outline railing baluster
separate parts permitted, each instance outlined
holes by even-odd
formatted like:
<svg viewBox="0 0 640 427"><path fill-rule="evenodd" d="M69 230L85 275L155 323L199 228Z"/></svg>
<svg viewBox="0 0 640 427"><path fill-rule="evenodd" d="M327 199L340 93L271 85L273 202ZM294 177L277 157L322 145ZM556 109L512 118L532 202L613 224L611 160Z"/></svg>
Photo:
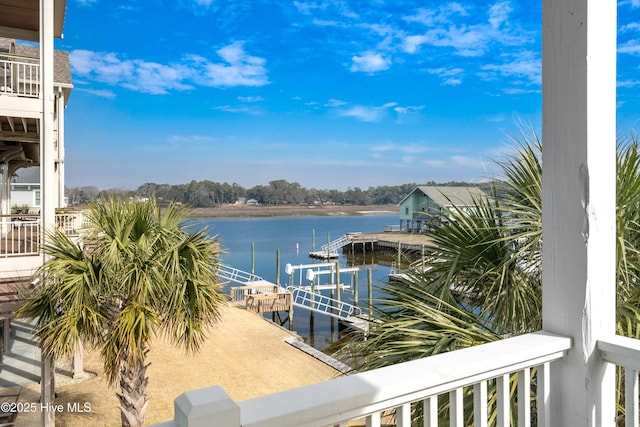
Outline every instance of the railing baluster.
<svg viewBox="0 0 640 427"><path fill-rule="evenodd" d="M380 417L380 412L376 412L376 413L370 415L366 417L366 427L379 427L381 426Z"/></svg>
<svg viewBox="0 0 640 427"><path fill-rule="evenodd" d="M496 378L497 400L497 427L509 427L510 421L510 392L509 388L510 382L510 375L506 374Z"/></svg>
<svg viewBox="0 0 640 427"><path fill-rule="evenodd" d="M531 427L531 394L530 390L531 382L531 373L530 368L526 368L518 372L517 394L518 396L518 426Z"/></svg>
<svg viewBox="0 0 640 427"><path fill-rule="evenodd" d="M423 400L424 427L438 427L438 396L434 396Z"/></svg>
<svg viewBox="0 0 640 427"><path fill-rule="evenodd" d="M474 385L474 391L473 395L474 399L474 427L487 427L487 419L488 415L487 404L487 381L482 381Z"/></svg>
<svg viewBox="0 0 640 427"><path fill-rule="evenodd" d="M449 393L450 413L450 427L463 427L464 425L463 389L459 388Z"/></svg>
<svg viewBox="0 0 640 427"><path fill-rule="evenodd" d="M396 427L411 427L411 405L408 403L396 408Z"/></svg>
<svg viewBox="0 0 640 427"><path fill-rule="evenodd" d="M548 362L537 367L537 372L536 376L537 382L536 392L537 406L537 427L551 427L549 402L550 396L550 363Z"/></svg>
<svg viewBox="0 0 640 427"><path fill-rule="evenodd" d="M624 367L625 375L625 427L638 427L639 423L639 413L638 394L639 390L638 381L638 371L631 368Z"/></svg>

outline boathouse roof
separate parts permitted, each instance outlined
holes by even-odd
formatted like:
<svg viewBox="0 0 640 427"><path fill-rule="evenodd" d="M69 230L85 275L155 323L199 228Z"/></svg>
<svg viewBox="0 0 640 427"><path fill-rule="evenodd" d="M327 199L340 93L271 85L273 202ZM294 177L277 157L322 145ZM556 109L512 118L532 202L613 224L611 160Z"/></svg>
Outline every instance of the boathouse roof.
<svg viewBox="0 0 640 427"><path fill-rule="evenodd" d="M412 196L417 190L434 201L438 205L443 207L450 206L473 206L477 203L473 201L482 198L486 198L487 195L481 188L472 186L418 186L401 201L400 204Z"/></svg>

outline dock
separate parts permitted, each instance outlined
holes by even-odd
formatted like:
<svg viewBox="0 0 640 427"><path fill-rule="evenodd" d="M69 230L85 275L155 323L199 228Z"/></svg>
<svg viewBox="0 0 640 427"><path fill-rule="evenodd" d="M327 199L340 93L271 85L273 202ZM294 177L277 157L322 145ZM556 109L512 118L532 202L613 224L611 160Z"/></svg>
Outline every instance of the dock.
<svg viewBox="0 0 640 427"><path fill-rule="evenodd" d="M404 252L417 252L434 247L433 239L428 235L394 231L392 232L368 233L354 233L349 235L351 243L345 246L343 250L351 252L399 251L400 250Z"/></svg>
<svg viewBox="0 0 640 427"><path fill-rule="evenodd" d="M360 232L348 233L322 247L321 251L310 252L309 257L317 259L334 259L339 257L338 250L341 249L345 252L350 253L367 253L385 251L389 252L391 251L396 252L399 250L406 253L414 253L419 254L423 251L434 246L432 238L428 235L394 231L386 231L377 233L362 233Z"/></svg>

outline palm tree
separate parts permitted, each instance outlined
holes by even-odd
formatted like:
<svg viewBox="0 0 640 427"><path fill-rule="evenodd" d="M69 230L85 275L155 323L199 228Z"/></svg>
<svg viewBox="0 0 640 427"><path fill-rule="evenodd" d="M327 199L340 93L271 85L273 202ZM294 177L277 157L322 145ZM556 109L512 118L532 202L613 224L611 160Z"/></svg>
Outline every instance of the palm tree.
<svg viewBox="0 0 640 427"><path fill-rule="evenodd" d="M498 340L504 337L532 332L541 329L541 272L542 186L541 144L534 131L525 131L515 141L515 152L499 162L504 178L493 183L487 199L475 201L476 206L468 210L454 209L451 213L452 220L435 228L432 236L436 246L430 257L430 270L412 273L410 285L388 283L383 290L387 295L377 302L379 323L374 323L366 341L356 341L344 352L359 363L360 370L372 369L443 352ZM617 284L618 289L617 328L619 334L640 339L640 225L640 150L637 137L633 136L627 141L620 141L618 145L617 212L618 217Z"/></svg>
<svg viewBox="0 0 640 427"><path fill-rule="evenodd" d="M164 336L177 346L189 351L197 351L205 341L207 328L219 319L223 300L218 291L217 267L219 251L216 239L209 237L204 230L192 231L184 226L185 210L171 205L161 210L156 201L130 202L113 198L101 203L92 204L88 216L92 227L83 244L72 241L58 230L49 235L43 251L52 257L42 268L43 284L35 296L31 297L20 310L19 315L36 319L36 335L45 354L50 356L71 355L79 343L85 343L99 350L103 360L106 377L111 385L120 384L119 399L123 426L143 426L148 400L147 395L146 358L152 339L157 336Z"/></svg>

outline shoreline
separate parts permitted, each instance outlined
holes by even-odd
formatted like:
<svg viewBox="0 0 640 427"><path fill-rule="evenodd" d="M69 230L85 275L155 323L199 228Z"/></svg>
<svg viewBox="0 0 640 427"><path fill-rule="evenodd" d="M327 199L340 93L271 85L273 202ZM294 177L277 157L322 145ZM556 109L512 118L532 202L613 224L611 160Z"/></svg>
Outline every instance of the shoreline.
<svg viewBox="0 0 640 427"><path fill-rule="evenodd" d="M399 209L397 205L324 205L320 206L312 205L286 205L276 206L254 205L221 205L223 206L208 208L194 208L190 210L189 218L195 218L258 217L301 216L345 216L368 215L388 215L399 214Z"/></svg>

